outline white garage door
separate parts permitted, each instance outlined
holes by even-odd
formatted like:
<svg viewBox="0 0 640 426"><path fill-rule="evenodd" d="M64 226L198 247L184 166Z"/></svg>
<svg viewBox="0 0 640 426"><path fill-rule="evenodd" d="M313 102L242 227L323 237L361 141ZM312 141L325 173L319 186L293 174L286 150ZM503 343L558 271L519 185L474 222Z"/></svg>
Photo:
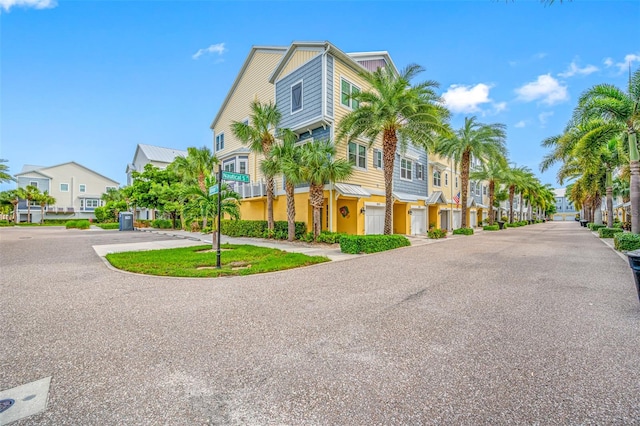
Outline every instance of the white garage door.
<svg viewBox="0 0 640 426"><path fill-rule="evenodd" d="M365 234L384 234L384 226L385 210L384 206L380 207L376 206L365 206Z"/></svg>
<svg viewBox="0 0 640 426"><path fill-rule="evenodd" d="M411 235L419 235L426 234L426 209L411 209L412 214L411 217Z"/></svg>
<svg viewBox="0 0 640 426"><path fill-rule="evenodd" d="M554 215L553 220L556 221L563 221L563 216L561 215Z"/></svg>
<svg viewBox="0 0 640 426"><path fill-rule="evenodd" d="M453 214L453 228L451 229L457 229L461 227L461 211L454 211Z"/></svg>
<svg viewBox="0 0 640 426"><path fill-rule="evenodd" d="M475 228L477 225L477 212L472 210L470 213L469 218L470 216L470 221L469 225L471 228Z"/></svg>

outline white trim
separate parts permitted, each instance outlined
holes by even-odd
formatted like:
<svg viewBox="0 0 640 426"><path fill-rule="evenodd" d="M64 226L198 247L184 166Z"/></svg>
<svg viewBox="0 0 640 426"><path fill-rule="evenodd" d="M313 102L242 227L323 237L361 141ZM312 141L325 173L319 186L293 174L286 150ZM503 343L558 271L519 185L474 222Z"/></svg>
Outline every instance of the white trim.
<svg viewBox="0 0 640 426"><path fill-rule="evenodd" d="M349 152L349 144L353 143L356 147L355 164L352 164L355 169L365 171L369 170L367 166L368 155L368 151L367 153L368 148L367 144L360 143L356 140L352 140L347 142L347 159L350 163ZM360 158L359 151L360 146L364 147L365 151L364 156L364 162L365 166L361 168L358 164L358 159Z"/></svg>
<svg viewBox="0 0 640 426"><path fill-rule="evenodd" d="M61 183L60 182L59 187L60 192L69 192L70 186L69 188L69 183ZM66 185L67 187L67 189L65 190L62 189L62 185Z"/></svg>
<svg viewBox="0 0 640 426"><path fill-rule="evenodd" d="M217 134L216 135L214 131L214 154L216 154L220 151L223 151L224 149L224 131L222 131ZM222 136L222 146L219 150L218 147L218 143L217 138L219 137Z"/></svg>
<svg viewBox="0 0 640 426"><path fill-rule="evenodd" d="M413 167L414 161L409 158L402 156L400 158L400 180L411 182L414 180L413 177ZM411 163L411 168L410 166L409 170L411 174L411 178L403 178L402 175L402 170L403 170L402 166L402 162L403 160ZM407 170L406 167L405 170Z"/></svg>
<svg viewBox="0 0 640 426"><path fill-rule="evenodd" d="M79 187L79 193L86 193L86 184L79 184L78 189ZM84 190L82 190L82 187L84 187Z"/></svg>
<svg viewBox="0 0 640 426"><path fill-rule="evenodd" d="M303 79L301 79L290 85L290 99L291 103L290 108L290 115L293 115L298 113L304 110L304 96L303 94L304 90L304 86ZM293 111L293 87L298 85L299 83L300 85L300 107L297 111Z"/></svg>
<svg viewBox="0 0 640 426"><path fill-rule="evenodd" d="M332 71L333 79L332 83L333 87L332 94L331 102L333 109L332 107L333 112L331 116L330 116L333 120L335 117L335 111L336 107L335 102L335 94L336 90L335 85L335 75L336 77L335 68L335 64L336 60L335 56L332 55Z"/></svg>
<svg viewBox="0 0 640 426"><path fill-rule="evenodd" d="M349 106L344 105L342 102L342 79L350 85L350 96L354 87L359 90L358 91L362 92L362 88L357 85L347 78L342 75L340 75L340 81L339 90L340 100L339 104L341 107L351 111L355 110L352 106L352 99L349 99Z"/></svg>

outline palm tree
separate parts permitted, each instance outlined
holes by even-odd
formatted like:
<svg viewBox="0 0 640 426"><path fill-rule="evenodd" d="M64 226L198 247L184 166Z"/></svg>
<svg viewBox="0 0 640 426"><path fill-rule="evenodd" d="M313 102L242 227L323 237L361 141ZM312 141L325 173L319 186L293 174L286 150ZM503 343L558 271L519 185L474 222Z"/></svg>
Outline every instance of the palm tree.
<svg viewBox="0 0 640 426"><path fill-rule="evenodd" d="M187 157L176 157L169 167L172 170L180 177L185 184L196 183L202 192L208 192L208 188L206 185L206 178L212 175L214 168L219 161L212 153L208 147L194 148L196 147L187 147ZM203 219L203 227L207 227L207 219L205 215Z"/></svg>
<svg viewBox="0 0 640 426"><path fill-rule="evenodd" d="M435 81L427 81L412 85L411 80L424 69L414 64L408 66L398 74L390 67L380 68L374 72L363 71L360 75L373 90L352 93L350 97L359 103L359 107L344 117L338 125L337 141L349 140L364 136L372 144L382 133L384 175L385 183L385 217L384 234L392 234L393 180L394 162L398 141L403 149L410 142L427 148L433 146L438 137L450 135L448 125L449 111L444 107L440 98L434 90L439 86Z"/></svg>
<svg viewBox="0 0 640 426"><path fill-rule="evenodd" d="M513 203L515 195L516 190L522 183L526 175L531 172L527 167L523 166L519 167L514 166L509 168L505 169L500 180L505 184L508 190L509 210L509 223L513 223L514 219Z"/></svg>
<svg viewBox="0 0 640 426"><path fill-rule="evenodd" d="M44 192L40 194L36 197L36 201L39 202L41 209L41 224L44 224L44 209L46 205L48 205L56 203L56 199L50 195L48 191L46 189Z"/></svg>
<svg viewBox="0 0 640 426"><path fill-rule="evenodd" d="M440 155L453 158L456 163L460 164L461 172L461 228L467 228L467 203L470 171L472 156L479 159L481 163L505 157L507 153L505 143L506 138L505 125L501 124L483 124L477 122L475 117L465 117L464 126L452 135L441 139L434 150Z"/></svg>
<svg viewBox="0 0 640 426"><path fill-rule="evenodd" d="M310 184L309 195L310 204L313 208L313 230L314 238L317 238L321 230L321 224L320 209L322 208L324 200L324 185L328 182L333 182L346 179L350 177L352 173L352 164L346 159L334 159L336 152L335 144L328 140L318 140L303 145L300 154L300 178Z"/></svg>
<svg viewBox="0 0 640 426"><path fill-rule="evenodd" d="M261 169L264 175L268 177L274 177L278 174L282 173L285 179L285 189L287 205L288 237L288 241L293 241L295 237L295 184L302 182L300 174L300 160L301 148L296 145L296 135L288 129L280 129L280 135L281 143L273 145L265 160L261 161Z"/></svg>
<svg viewBox="0 0 640 426"><path fill-rule="evenodd" d="M519 185L517 185L517 190L520 195L519 210L519 219L520 221L524 220L523 211L524 207L524 203L525 197L527 197L530 191L534 191L536 187L538 182L533 173L526 172L521 176L521 180Z"/></svg>
<svg viewBox="0 0 640 426"><path fill-rule="evenodd" d="M249 117L249 122L243 122L233 121L231 127L233 134L244 144L249 146L250 150L256 154L260 154L267 156L275 142L275 137L272 131L277 128L281 118L281 114L274 103L263 104L256 100L251 103L251 113ZM267 200L267 216L268 228L271 232L274 228L273 207L273 202L275 186L273 177L266 177Z"/></svg>
<svg viewBox="0 0 640 426"><path fill-rule="evenodd" d="M203 218L212 215L212 248L217 249L217 233L218 197L221 197L221 215L227 215L235 220L240 218L240 198L239 194L232 190L226 183L222 183L218 193L211 195L207 189L217 184L215 175L205 177L206 190L202 190L199 185L191 185L184 190L184 196L189 199L198 206L200 212Z"/></svg>
<svg viewBox="0 0 640 426"><path fill-rule="evenodd" d="M31 224L31 202L35 200L41 194L39 190L36 186L27 185L24 189L20 195L22 199L23 197L27 202L27 222Z"/></svg>
<svg viewBox="0 0 640 426"><path fill-rule="evenodd" d="M614 125L627 139L630 168L631 229L634 234L640 233L640 154L637 143L637 131L640 124L640 68L632 74L629 82L628 93L610 84L600 84L589 89L581 95L574 116L576 121L582 122L594 118L600 118L609 125Z"/></svg>
<svg viewBox="0 0 640 426"><path fill-rule="evenodd" d="M0 159L0 178L0 183L7 182L15 181L15 180L8 172L9 168L5 164L1 164L2 163L9 161L5 159Z"/></svg>
<svg viewBox="0 0 640 426"><path fill-rule="evenodd" d="M481 181L487 181L489 190L489 224L494 225L494 215L493 211L495 199L496 185L499 187L501 177L504 173L505 168L507 167L507 163L505 157L500 157L481 165L481 170L477 170L470 173L470 179Z"/></svg>

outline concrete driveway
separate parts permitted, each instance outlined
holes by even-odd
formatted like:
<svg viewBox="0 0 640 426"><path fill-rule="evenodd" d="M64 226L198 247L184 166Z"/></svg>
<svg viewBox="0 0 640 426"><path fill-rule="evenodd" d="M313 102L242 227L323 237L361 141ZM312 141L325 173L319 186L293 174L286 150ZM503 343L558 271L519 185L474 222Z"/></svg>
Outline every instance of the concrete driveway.
<svg viewBox="0 0 640 426"><path fill-rule="evenodd" d="M95 245L167 240L166 236L145 233L93 232L58 229L0 228L1 307L0 352L0 391L51 376L47 409L16 424L95 425L169 424L174 425L217 424L363 425L386 424L636 424L640 422L640 307L630 269L624 260L589 231L572 222L541 224L478 235L282 272L256 276L198 280L146 277L109 270L91 247Z"/></svg>

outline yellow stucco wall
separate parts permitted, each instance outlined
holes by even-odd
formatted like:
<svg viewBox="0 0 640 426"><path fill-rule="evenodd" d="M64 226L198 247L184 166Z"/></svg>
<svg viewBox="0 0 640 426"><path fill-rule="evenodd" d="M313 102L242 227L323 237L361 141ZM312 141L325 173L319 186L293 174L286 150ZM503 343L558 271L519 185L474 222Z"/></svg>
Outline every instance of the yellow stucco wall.
<svg viewBox="0 0 640 426"><path fill-rule="evenodd" d="M358 234L358 220L361 215L358 206L358 199L344 199L338 199L336 203L337 211L336 219L337 223L337 227L336 231L351 234ZM363 221L364 217L360 220Z"/></svg>

